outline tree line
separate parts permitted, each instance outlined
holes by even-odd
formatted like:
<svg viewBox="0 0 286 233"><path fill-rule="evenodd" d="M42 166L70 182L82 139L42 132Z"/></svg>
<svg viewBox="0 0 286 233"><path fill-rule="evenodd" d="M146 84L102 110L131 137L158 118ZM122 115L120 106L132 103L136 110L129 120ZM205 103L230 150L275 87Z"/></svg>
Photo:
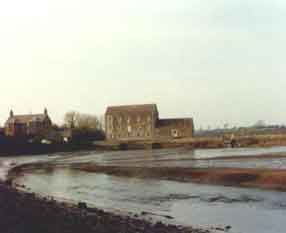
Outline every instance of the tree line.
<svg viewBox="0 0 286 233"><path fill-rule="evenodd" d="M72 129L73 139L79 142L85 142L89 140L98 139L103 139L105 138L104 127L104 117L99 117L95 115L89 114L80 113L75 111L70 111L65 114L64 119L64 128Z"/></svg>

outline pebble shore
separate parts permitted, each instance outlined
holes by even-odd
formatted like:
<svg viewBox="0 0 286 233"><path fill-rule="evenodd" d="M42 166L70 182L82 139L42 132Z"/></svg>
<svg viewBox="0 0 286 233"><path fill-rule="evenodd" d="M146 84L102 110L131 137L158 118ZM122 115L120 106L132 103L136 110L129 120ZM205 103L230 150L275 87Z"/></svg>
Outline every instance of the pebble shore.
<svg viewBox="0 0 286 233"><path fill-rule="evenodd" d="M3 233L210 233L210 230L195 229L172 225L165 225L162 223L153 223L140 219L108 213L98 209L91 209L86 206L84 202L77 205L73 205L56 201L51 199L38 197L36 194L27 193L17 190L8 184L0 183L0 232Z"/></svg>

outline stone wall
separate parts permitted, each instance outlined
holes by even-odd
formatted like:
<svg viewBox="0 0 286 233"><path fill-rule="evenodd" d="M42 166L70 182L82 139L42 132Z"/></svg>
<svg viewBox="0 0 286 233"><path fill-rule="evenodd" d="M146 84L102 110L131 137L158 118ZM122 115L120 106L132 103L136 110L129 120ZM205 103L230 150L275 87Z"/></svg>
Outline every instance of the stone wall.
<svg viewBox="0 0 286 233"><path fill-rule="evenodd" d="M150 140L158 138L174 138L193 137L194 129L193 120L192 118L174 119L159 119L159 114L156 105L153 104L149 105L140 105L120 106L108 107L105 115L106 129L106 136L107 140L113 140L117 141L124 140Z"/></svg>
<svg viewBox="0 0 286 233"><path fill-rule="evenodd" d="M108 139L118 140L118 139L122 140L135 139L149 139L153 138L154 134L154 120L152 114L148 113L134 114L129 113L127 114L122 113L118 114L119 113L114 113L106 115L106 135Z"/></svg>
<svg viewBox="0 0 286 233"><path fill-rule="evenodd" d="M193 119L189 118L185 118L187 119L161 119L159 120L157 125L156 136L159 138L182 138L193 137L194 131Z"/></svg>

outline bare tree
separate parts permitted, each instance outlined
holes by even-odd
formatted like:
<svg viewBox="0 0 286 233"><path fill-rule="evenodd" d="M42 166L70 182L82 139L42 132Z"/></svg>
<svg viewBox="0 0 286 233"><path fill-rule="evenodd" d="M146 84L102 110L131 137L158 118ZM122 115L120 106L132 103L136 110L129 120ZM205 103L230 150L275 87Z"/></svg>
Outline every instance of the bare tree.
<svg viewBox="0 0 286 233"><path fill-rule="evenodd" d="M99 130L101 129L100 124L99 118L97 116L88 114L78 114L76 118L76 126L78 129L93 130Z"/></svg>
<svg viewBox="0 0 286 233"><path fill-rule="evenodd" d="M70 128L74 128L76 126L77 120L79 113L78 113L75 111L69 111L71 112L67 112L65 115L64 120L65 125Z"/></svg>
<svg viewBox="0 0 286 233"><path fill-rule="evenodd" d="M78 141L83 141L97 139L102 139L104 138L104 134L102 122L100 118L95 115L89 114L85 114L74 111L70 111L65 114L64 123L65 121L65 126L66 126L73 129L72 132L74 138Z"/></svg>

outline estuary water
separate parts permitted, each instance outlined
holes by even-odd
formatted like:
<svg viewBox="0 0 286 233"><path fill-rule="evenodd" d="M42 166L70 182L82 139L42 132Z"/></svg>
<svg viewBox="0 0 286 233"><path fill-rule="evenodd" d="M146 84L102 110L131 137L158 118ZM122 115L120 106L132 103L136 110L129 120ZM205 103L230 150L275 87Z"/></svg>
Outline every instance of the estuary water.
<svg viewBox="0 0 286 233"><path fill-rule="evenodd" d="M91 152L73 153L68 156L60 157L54 161L54 163L61 164L84 163L94 163L98 165L109 166L116 166L149 167L218 167L227 167L250 168L263 168L286 169L286 157L279 157L258 159L249 157L256 155L262 155L260 156L271 154L275 155L286 154L286 147L272 147L270 148L237 148L196 150L176 149L143 150L106 152ZM223 157L234 157L231 159L223 159ZM245 157L245 159L235 159L238 157ZM221 159L212 159L219 157Z"/></svg>
<svg viewBox="0 0 286 233"><path fill-rule="evenodd" d="M15 180L18 184L25 185L30 191L38 193L45 196L51 196L61 200L76 202L85 202L91 207L97 207L110 211L137 214L144 217L165 222L187 226L195 226L209 229L213 227L222 227L230 226L233 228L228 232L237 233L285 233L286 193L274 191L206 185L161 180L128 178L122 178L100 174L90 173L66 169L50 169L46 170L37 170L27 173Z"/></svg>
<svg viewBox="0 0 286 233"><path fill-rule="evenodd" d="M286 168L285 158L279 158L280 153L286 153L286 147L256 148L249 149L199 150L191 151L183 149L136 151L97 152L79 152L39 156L29 156L14 158L0 158L0 173L9 167L24 163L47 162L55 165L52 169L37 169L27 172L14 181L19 184L25 185L27 190L46 196L52 196L58 199L73 202L86 202L90 206L116 212L121 212L160 221L188 226L189 225L206 228L232 226L230 233L285 233L286 192L270 191L266 190L205 185L153 179L124 178L75 170L67 168L60 168L56 165L63 164L70 165L74 163L94 163L98 165L113 166L151 166L196 167L216 167L226 166L270 168L281 169ZM265 154L277 154L277 158L260 159L246 158L250 155L262 155ZM224 159L203 161L197 159L233 156L231 160ZM243 160L235 159L236 156L246 156Z"/></svg>

